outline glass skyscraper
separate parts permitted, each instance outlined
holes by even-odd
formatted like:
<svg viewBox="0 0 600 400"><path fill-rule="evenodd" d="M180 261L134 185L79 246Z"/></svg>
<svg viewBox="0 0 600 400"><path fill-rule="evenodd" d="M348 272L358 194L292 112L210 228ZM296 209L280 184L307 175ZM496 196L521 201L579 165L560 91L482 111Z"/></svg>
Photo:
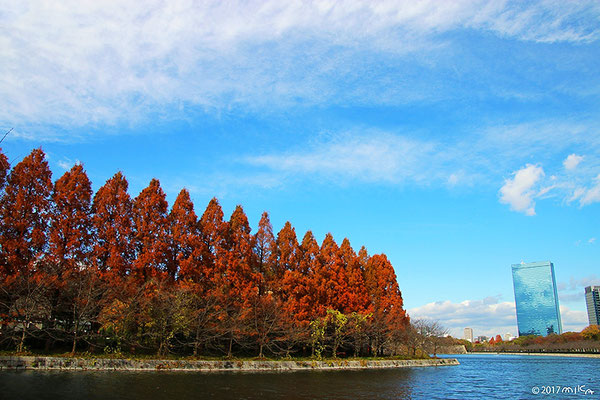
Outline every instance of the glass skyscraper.
<svg viewBox="0 0 600 400"><path fill-rule="evenodd" d="M600 325L600 286L589 286L585 288L585 294L589 323L591 325Z"/></svg>
<svg viewBox="0 0 600 400"><path fill-rule="evenodd" d="M530 335L537 335L546 336L553 333L562 334L562 327L553 265L550 261L512 264L512 270L519 336Z"/></svg>

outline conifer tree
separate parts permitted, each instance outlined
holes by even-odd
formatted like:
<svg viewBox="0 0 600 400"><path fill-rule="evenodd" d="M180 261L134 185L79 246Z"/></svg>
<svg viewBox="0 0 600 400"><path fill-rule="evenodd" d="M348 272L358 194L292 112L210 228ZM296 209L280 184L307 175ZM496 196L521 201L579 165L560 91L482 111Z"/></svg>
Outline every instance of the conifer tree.
<svg viewBox="0 0 600 400"><path fill-rule="evenodd" d="M92 207L93 213L93 224L97 237L93 252L95 261L102 272L107 271L116 276L123 277L130 274L133 260L133 237L132 200L127 192L128 182L120 171L111 178L95 194Z"/></svg>
<svg viewBox="0 0 600 400"><path fill-rule="evenodd" d="M49 320L50 308L49 292L52 284L48 278L44 264L44 254L47 249L48 220L51 207L51 193L52 187L51 174L42 149L35 149L13 168L9 176L4 195L0 202L0 244L1 248L0 267L0 277L4 309L2 314L11 316L15 323L13 327L20 327L20 331L13 330L18 352L23 351L26 340L30 334L30 326L34 323L42 323Z"/></svg>
<svg viewBox="0 0 600 400"><path fill-rule="evenodd" d="M222 259L226 258L227 245L226 240L228 225L223 219L224 214L217 198L211 199L199 221L199 228L204 247L203 263L208 275L211 279L216 278L217 270L217 264Z"/></svg>
<svg viewBox="0 0 600 400"><path fill-rule="evenodd" d="M251 308L258 294L258 281L253 271L255 260L253 251L254 241L248 221L242 207L238 205L233 212L227 225L229 229L226 236L227 250L217 261L217 272L216 276L218 291L222 308L222 319L228 338L228 356L232 355L233 340L239 340L244 334Z"/></svg>
<svg viewBox="0 0 600 400"><path fill-rule="evenodd" d="M272 226L267 212L264 211L259 222L257 233L255 234L254 241L255 244L254 251L256 259L255 268L255 273L259 280L259 297L265 292L266 283L269 278L269 272L273 270L272 264L273 260L273 256L275 249L275 239L273 233Z"/></svg>
<svg viewBox="0 0 600 400"><path fill-rule="evenodd" d="M203 270L202 265L203 242L201 241L197 216L194 210L194 206L186 189L182 189L179 194L175 202L169 215L169 219L172 238L172 251L173 262L177 267L177 278L183 280L191 280L192 282L199 283L206 279L206 274Z"/></svg>
<svg viewBox="0 0 600 400"><path fill-rule="evenodd" d="M288 220L278 234L275 244L274 262L272 264L274 270L270 273L272 280L269 285L270 289L274 293L285 302L290 293L285 292L282 285L284 276L287 271L294 271L298 269L300 259L299 246L296 235L295 230Z"/></svg>
<svg viewBox="0 0 600 400"><path fill-rule="evenodd" d="M52 198L54 207L52 211L49 239L49 255L55 263L64 265L62 269L87 268L93 240L93 234L91 216L91 199L92 193L91 184L81 164L76 164L59 179L55 182Z"/></svg>
<svg viewBox="0 0 600 400"><path fill-rule="evenodd" d="M144 189L135 199L133 204L134 242L136 257L133 265L135 274L144 279L155 276L161 278L169 277L174 278L176 273L170 252L171 248L170 241L170 229L168 219L168 204L166 200L166 196L157 179L152 179L148 187Z"/></svg>
<svg viewBox="0 0 600 400"><path fill-rule="evenodd" d="M338 254L342 262L344 270L344 281L342 284L344 288L343 296L346 298L342 301L346 304L346 313L353 312L365 313L368 310L369 302L368 294L365 285L358 257L352 248L348 239L345 238L340 247Z"/></svg>
<svg viewBox="0 0 600 400"><path fill-rule="evenodd" d="M90 322L95 318L99 297L102 289L94 266L90 261L90 256L94 239L92 226L91 209L91 201L92 193L91 184L81 164L76 164L59 179L55 183L52 197L54 206L52 211L49 239L49 259L54 268L59 293L56 310L58 319L62 321L70 321L65 327L72 339L72 353L76 350L82 326L85 322Z"/></svg>
<svg viewBox="0 0 600 400"><path fill-rule="evenodd" d="M307 323L318 316L325 313L325 307L319 308L316 293L314 286L314 271L318 270L317 263L318 263L319 247L311 231L307 231L298 250L298 266L286 272L282 284L284 293L287 293L287 299L285 305L286 312L293 316L297 322L303 323Z"/></svg>
<svg viewBox="0 0 600 400"><path fill-rule="evenodd" d="M0 217L1 221L0 234L0 242L2 253L0 262L5 273L11 274L32 266L33 262L41 258L47 246L48 223L51 205L51 192L52 188L51 173L43 151L39 149L35 149L19 163L14 168L9 175L4 195L0 203Z"/></svg>

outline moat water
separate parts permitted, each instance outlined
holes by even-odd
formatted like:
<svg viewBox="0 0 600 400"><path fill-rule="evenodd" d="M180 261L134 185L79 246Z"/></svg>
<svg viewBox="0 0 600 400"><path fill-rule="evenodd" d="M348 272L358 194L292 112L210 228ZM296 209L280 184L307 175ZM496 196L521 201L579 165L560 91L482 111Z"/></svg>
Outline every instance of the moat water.
<svg viewBox="0 0 600 400"><path fill-rule="evenodd" d="M462 365L452 366L350 371L312 371L248 373L236 372L216 372L210 373L188 372L30 371L0 371L0 399L129 399L133 400L168 399L416 399L489 399L581 398L600 399L600 358L470 354L454 356Z"/></svg>

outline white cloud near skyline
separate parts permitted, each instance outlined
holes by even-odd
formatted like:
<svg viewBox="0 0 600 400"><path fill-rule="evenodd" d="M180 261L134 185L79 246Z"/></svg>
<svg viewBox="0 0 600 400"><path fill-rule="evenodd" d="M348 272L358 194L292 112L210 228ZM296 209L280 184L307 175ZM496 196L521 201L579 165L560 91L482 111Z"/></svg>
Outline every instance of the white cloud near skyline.
<svg viewBox="0 0 600 400"><path fill-rule="evenodd" d="M570 170L574 170L579 164L583 159L585 157L574 154L570 154L563 162L565 169Z"/></svg>
<svg viewBox="0 0 600 400"><path fill-rule="evenodd" d="M493 296L482 299L468 300L457 303L452 302L448 300L429 303L407 311L411 318L422 318L436 320L449 329L452 336L462 338L464 327L472 327L476 336L484 335L488 337L508 333L516 337L517 331L516 309L514 301L500 301L500 296ZM579 310L575 310L562 304L560 308L563 331L580 331L588 325L587 312Z"/></svg>
<svg viewBox="0 0 600 400"><path fill-rule="evenodd" d="M440 51L452 41L443 34L464 30L475 31L519 41L550 43L561 42L586 44L600 39L600 6L594 0L571 3L544 1L528 4L475 0L450 2L408 1L341 2L267 1L261 2L172 0L104 2L71 0L60 2L13 2L4 6L0 18L4 33L0 39L3 56L0 60L0 125L15 126L15 135L38 140L56 140L66 128L123 123L134 124L151 116L184 118L187 110L226 110L233 107L258 108L262 111L295 103L310 104L394 104L436 99L449 74L443 69L441 78L429 83L422 81L421 72L438 68L434 52ZM381 69L379 57L383 57L387 69ZM456 71L455 61L448 71ZM390 81L390 73L399 78ZM406 66L406 58L413 64Z"/></svg>

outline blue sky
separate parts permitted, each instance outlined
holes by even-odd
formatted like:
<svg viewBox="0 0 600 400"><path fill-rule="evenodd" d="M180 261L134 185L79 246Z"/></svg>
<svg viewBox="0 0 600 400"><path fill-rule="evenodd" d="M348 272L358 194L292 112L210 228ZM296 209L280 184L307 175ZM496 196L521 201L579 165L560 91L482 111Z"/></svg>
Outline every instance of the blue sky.
<svg viewBox="0 0 600 400"><path fill-rule="evenodd" d="M125 172L133 197L154 177L159 178L171 203L183 186L189 189L200 214L212 196L218 196L227 215L241 203L255 228L262 211L269 211L276 231L289 219L300 237L309 228L321 239L330 231L339 242L347 236L357 250L363 244L373 253L386 252L395 267L407 308L413 317L437 318L458 336L466 325L475 328L475 334L516 333L510 264L525 261L552 260L555 265L565 329L581 330L587 323L582 286L599 282L600 150L600 5L596 1L560 2L455 1L290 2L178 1L119 2L69 1L58 3L34 2L4 6L0 16L3 33L0 39L0 129L14 129L1 145L14 165L35 147L43 146L56 178L78 161L83 163L96 189L118 170Z"/></svg>

